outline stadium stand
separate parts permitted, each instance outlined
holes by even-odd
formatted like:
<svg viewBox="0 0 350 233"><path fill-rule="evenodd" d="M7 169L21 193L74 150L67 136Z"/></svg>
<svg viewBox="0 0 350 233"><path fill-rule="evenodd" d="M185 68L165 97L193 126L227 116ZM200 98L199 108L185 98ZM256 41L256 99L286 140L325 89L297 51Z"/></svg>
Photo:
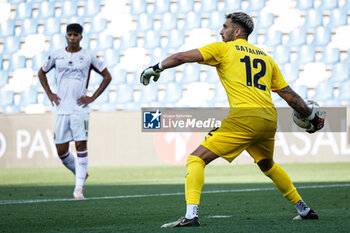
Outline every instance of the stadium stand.
<svg viewBox="0 0 350 233"><path fill-rule="evenodd" d="M179 106L189 85L194 82L202 82L209 86L214 96L207 100L207 106L220 106L227 103L227 98L221 86L220 81L215 69L194 64L187 65L178 69L166 70L154 88L143 89L139 85L139 73L144 67L156 63L172 53L198 45L193 40L193 34L199 33L198 29L207 29L205 41L221 41L220 31L225 13L242 10L252 14L255 24L255 29L249 39L250 43L256 44L273 57L288 83L299 91L304 98L315 97L324 106L337 106L349 103L349 82L350 46L343 38L347 38L350 33L348 23L350 0L337 1L327 0L314 1L310 0L290 0L280 9L274 9L270 1L252 0L224 0L220 1L206 0L138 0L120 1L115 12L107 8L115 1L81 0L71 0L31 1L5 1L8 11L7 17L0 17L0 83L1 103L0 113L14 113L23 112L26 105L41 104L47 107L51 105L46 96L39 101L34 92L44 92L36 80L36 73L53 50L66 46L64 31L68 23L77 22L85 26L81 46L93 50L105 62L114 77L105 95L99 98L93 109L99 111L136 110L145 103L147 99L157 106ZM294 12L293 21L284 28L280 26L284 19L285 12ZM94 90L101 80L95 74L91 74L89 91ZM50 85L55 88L54 71L48 73ZM19 74L33 79L27 81L18 78ZM284 105L281 101L274 97L277 106ZM164 96L159 100L158 91L164 92ZM15 83L19 83L20 89L13 89ZM16 103L13 95L20 96Z"/></svg>

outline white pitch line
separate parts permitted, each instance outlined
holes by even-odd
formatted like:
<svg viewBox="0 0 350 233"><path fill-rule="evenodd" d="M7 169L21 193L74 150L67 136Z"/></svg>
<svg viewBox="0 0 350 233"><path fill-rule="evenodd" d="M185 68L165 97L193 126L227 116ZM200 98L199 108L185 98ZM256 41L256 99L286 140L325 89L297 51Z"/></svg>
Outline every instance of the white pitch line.
<svg viewBox="0 0 350 233"><path fill-rule="evenodd" d="M98 197L92 197L81 199L68 198L54 199L48 199L26 200L0 200L0 205L22 204L41 203L54 202L77 201L99 200L114 199L119 199L138 198L151 197L174 196L183 195L186 193L180 192L175 193L163 193L159 194L129 195L112 196ZM274 188L259 188L241 189L223 190L219 190L203 191L202 194L224 193L237 192L246 192L267 191L276 190L275 186ZM325 188L346 187L350 187L350 182L345 184L318 185L302 186L297 187L297 189L306 189Z"/></svg>

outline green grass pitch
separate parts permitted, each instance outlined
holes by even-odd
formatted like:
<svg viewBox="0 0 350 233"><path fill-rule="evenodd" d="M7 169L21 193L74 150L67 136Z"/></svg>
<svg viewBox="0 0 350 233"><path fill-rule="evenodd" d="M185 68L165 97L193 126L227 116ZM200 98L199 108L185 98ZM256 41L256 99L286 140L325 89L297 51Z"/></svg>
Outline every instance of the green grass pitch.
<svg viewBox="0 0 350 233"><path fill-rule="evenodd" d="M73 200L74 176L63 167L55 168L1 168L0 173L0 232L139 232L288 232L350 232L350 163L316 164L279 164L287 171L303 198L320 216L319 221L291 221L296 214L295 208L285 200L269 179L262 174L256 165L209 165L206 169L205 183L199 209L201 226L197 228L161 229L162 224L178 219L185 214L184 186L185 166L143 167L93 167L89 169L90 176L86 183L85 200Z"/></svg>

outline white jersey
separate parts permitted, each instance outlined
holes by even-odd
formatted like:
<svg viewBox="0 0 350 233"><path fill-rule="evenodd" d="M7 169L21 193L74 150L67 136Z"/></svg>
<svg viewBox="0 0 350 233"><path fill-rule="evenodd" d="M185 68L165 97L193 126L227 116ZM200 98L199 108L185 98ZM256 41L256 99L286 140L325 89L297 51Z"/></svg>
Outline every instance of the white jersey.
<svg viewBox="0 0 350 233"><path fill-rule="evenodd" d="M41 68L44 73L49 72L53 68L57 69L55 71L57 86L57 94L60 99L60 103L55 110L56 114L63 114L84 113L89 111L88 107L83 108L77 104L77 100L81 97L86 96L89 82L90 73L92 69L101 74L106 68L104 64L97 56L87 49L82 48L76 52L69 52L64 48L62 48L53 52L49 57L46 63Z"/></svg>

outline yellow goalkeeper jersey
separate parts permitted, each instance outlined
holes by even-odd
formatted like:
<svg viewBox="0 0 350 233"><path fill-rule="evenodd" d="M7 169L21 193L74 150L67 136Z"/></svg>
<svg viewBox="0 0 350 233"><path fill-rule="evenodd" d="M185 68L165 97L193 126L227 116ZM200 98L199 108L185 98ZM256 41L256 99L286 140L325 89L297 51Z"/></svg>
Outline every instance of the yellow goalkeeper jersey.
<svg viewBox="0 0 350 233"><path fill-rule="evenodd" d="M229 42L218 42L212 43L198 49L205 60L199 63L215 66L222 83L226 91L231 110L230 111L229 117L258 116L262 117L266 119L276 121L277 119L277 113L271 98L271 90L276 91L288 86L274 60L260 49L250 44L245 39L239 39Z"/></svg>

